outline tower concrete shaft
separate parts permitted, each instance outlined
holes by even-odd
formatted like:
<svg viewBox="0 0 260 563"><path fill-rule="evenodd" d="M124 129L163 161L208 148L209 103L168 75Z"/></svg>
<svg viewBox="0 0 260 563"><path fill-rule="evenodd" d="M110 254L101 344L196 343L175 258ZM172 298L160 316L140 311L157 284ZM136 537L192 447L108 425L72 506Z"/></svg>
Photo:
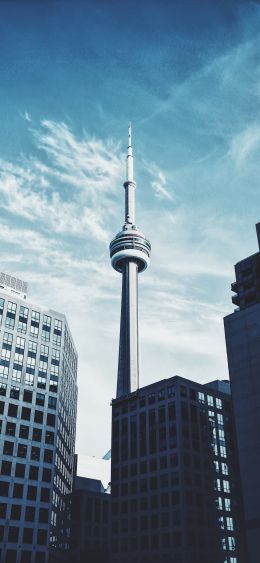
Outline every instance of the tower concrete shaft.
<svg viewBox="0 0 260 563"><path fill-rule="evenodd" d="M122 274L122 289L120 335L118 368L117 387L117 397L121 397L135 390L139 387L139 361L138 338L138 273L146 269L149 264L149 260L151 248L150 243L138 229L135 225L135 193L136 185L134 181L133 166L133 159L131 137L131 126L129 126L128 135L127 168L126 180L124 184L125 192L125 221L121 231L116 236L112 241L110 245L110 255L113 268Z"/></svg>

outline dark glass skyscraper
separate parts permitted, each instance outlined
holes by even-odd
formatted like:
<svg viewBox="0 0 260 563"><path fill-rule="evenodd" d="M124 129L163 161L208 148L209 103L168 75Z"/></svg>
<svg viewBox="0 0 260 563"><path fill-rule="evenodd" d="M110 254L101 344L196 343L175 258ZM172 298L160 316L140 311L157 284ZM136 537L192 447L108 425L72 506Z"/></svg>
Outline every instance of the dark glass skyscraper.
<svg viewBox="0 0 260 563"><path fill-rule="evenodd" d="M240 470L245 517L245 522L248 554L247 559L248 563L255 563L259 560L260 548L260 487L259 483L260 467L260 251L235 264L236 281L230 286L235 294L231 299L238 308L224 319L227 351L237 437ZM260 222L257 227L258 242L260 243Z"/></svg>
<svg viewBox="0 0 260 563"><path fill-rule="evenodd" d="M229 383L219 381L203 385L176 376L150 385L128 395L112 401L112 489L111 546L113 563L160 563L193 563L245 563L241 530L241 510L236 451L233 427L233 419Z"/></svg>

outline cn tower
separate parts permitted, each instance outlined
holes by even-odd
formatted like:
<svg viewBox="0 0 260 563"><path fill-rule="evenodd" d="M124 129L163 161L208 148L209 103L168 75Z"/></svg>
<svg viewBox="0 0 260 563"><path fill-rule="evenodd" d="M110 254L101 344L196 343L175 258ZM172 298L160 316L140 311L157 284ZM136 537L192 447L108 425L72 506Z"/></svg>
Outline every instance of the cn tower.
<svg viewBox="0 0 260 563"><path fill-rule="evenodd" d="M135 222L135 198L136 184L134 180L133 159L133 155L131 137L131 125L129 125L128 132L128 146L126 162L126 181L124 182L125 196L125 220L121 230L115 237L110 244L110 254L112 267L122 274L121 320L120 325L119 357L118 362L117 391L116 398L124 396L136 390L139 386L139 362L138 339L138 274L148 268L151 249L150 243L145 237L137 228Z"/></svg>

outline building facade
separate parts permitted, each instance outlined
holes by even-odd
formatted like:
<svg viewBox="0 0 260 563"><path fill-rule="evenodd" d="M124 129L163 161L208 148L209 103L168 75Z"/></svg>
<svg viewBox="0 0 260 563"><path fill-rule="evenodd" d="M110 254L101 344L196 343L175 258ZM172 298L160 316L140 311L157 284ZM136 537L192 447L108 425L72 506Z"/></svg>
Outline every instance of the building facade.
<svg viewBox="0 0 260 563"><path fill-rule="evenodd" d="M70 563L84 563L88 562L95 563L106 563L108 559L110 547L110 504L111 496L105 488L100 480L76 476L73 490L72 505L71 538L71 546Z"/></svg>
<svg viewBox="0 0 260 563"><path fill-rule="evenodd" d="M111 523L111 563L127 562L146 563L191 563L245 563L241 519L241 505L231 399L228 381L202 385L176 376L153 384L112 401L112 451L111 482L112 490Z"/></svg>
<svg viewBox="0 0 260 563"><path fill-rule="evenodd" d="M70 508L73 477L73 467L75 444L77 398L77 356L66 318L63 314L31 304L26 299L27 285L15 278L0 274L0 423L1 427L0 446L1 469L0 480L0 563L45 563L57 559L60 553L68 549L70 540Z"/></svg>
<svg viewBox="0 0 260 563"><path fill-rule="evenodd" d="M235 264L236 281L230 286L235 294L232 298L233 303L238 307L235 312L225 317L224 321L227 352L236 429L238 440L238 451L245 519L245 524L248 554L247 559L248 563L254 563L259 560L260 546L260 488L259 483L260 463L260 331L260 251ZM260 248L260 222L256 227Z"/></svg>

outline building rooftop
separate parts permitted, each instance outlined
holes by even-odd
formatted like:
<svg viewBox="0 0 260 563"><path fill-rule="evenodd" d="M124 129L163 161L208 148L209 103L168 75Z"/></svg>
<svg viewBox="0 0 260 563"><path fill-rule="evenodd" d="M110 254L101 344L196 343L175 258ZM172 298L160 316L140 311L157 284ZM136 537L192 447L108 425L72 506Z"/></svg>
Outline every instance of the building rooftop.
<svg viewBox="0 0 260 563"><path fill-rule="evenodd" d="M20 279L10 275L3 272L0 272L0 288L5 290L9 293L17 295L21 298L26 299L28 287L27 283Z"/></svg>

